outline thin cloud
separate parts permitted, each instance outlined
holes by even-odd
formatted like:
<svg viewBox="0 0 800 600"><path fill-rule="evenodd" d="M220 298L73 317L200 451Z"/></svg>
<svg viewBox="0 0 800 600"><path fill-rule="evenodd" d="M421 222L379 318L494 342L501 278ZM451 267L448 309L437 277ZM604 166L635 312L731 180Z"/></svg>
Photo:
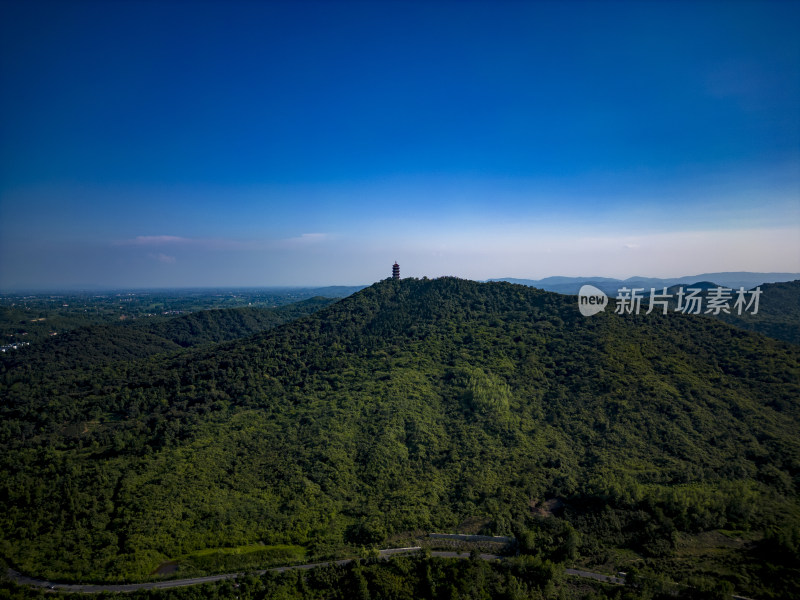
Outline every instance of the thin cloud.
<svg viewBox="0 0 800 600"><path fill-rule="evenodd" d="M293 247L305 247L327 241L331 239L330 233L304 233L299 236L281 240L276 244L280 247L292 248Z"/></svg>
<svg viewBox="0 0 800 600"><path fill-rule="evenodd" d="M156 236L136 236L135 238L118 241L113 245L130 246L157 247L169 246L174 247L179 246L183 247L215 249L247 248L249 243L231 240L210 238L187 238L178 236L166 235L158 235Z"/></svg>
<svg viewBox="0 0 800 600"><path fill-rule="evenodd" d="M291 238L288 241L296 243L308 244L309 243L317 243L328 239L328 234L324 233L302 233L299 237Z"/></svg>
<svg viewBox="0 0 800 600"><path fill-rule="evenodd" d="M160 262L167 264L174 264L176 261L176 257L167 255L162 253L155 254L151 253L152 254L148 254L148 257Z"/></svg>
<svg viewBox="0 0 800 600"><path fill-rule="evenodd" d="M159 235L157 236L138 236L132 239L119 242L122 245L138 245L153 246L171 244L181 244L192 243L193 240L177 236L165 235Z"/></svg>

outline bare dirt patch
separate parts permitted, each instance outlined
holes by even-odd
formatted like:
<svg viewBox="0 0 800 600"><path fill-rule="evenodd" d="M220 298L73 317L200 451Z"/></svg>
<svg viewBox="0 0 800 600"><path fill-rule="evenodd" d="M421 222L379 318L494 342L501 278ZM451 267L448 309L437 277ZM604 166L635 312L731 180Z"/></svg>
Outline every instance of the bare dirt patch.
<svg viewBox="0 0 800 600"><path fill-rule="evenodd" d="M556 512L562 508L564 504L559 498L552 498L539 504L537 500L533 500L529 503L534 514L544 517L550 517L554 516Z"/></svg>

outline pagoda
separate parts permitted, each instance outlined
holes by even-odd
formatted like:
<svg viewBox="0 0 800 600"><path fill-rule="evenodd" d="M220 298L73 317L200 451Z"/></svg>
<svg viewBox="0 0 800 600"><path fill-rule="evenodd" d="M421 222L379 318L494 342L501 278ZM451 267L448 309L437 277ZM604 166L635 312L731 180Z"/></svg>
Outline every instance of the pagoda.
<svg viewBox="0 0 800 600"><path fill-rule="evenodd" d="M399 263L395 262L392 268L392 278L395 279L400 279L400 268Z"/></svg>

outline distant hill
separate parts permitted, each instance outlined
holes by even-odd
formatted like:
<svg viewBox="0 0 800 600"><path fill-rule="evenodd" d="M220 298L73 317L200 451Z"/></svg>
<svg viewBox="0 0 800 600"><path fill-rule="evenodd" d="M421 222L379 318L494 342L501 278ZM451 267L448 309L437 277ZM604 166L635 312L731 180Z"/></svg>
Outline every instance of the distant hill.
<svg viewBox="0 0 800 600"><path fill-rule="evenodd" d="M335 302L334 298L315 297L305 300L272 308L238 308L201 311L157 321L138 320L131 323L82 327L33 343L28 347L0 355L0 373L6 370L22 369L36 377L52 371L95 367L99 365L144 358L152 355L178 351L185 348L243 338L310 314Z"/></svg>
<svg viewBox="0 0 800 600"><path fill-rule="evenodd" d="M743 328L761 333L774 338L800 344L800 279L789 282L764 284L760 286L761 292L758 313L754 315L747 312L741 315L720 313L719 318L724 321Z"/></svg>
<svg viewBox="0 0 800 600"><path fill-rule="evenodd" d="M0 380L0 551L10 564L28 574L84 580L147 579L160 564L174 560L177 577L198 565L192 556L223 557L230 566L238 549L297 545L311 561L407 538L418 531L453 531L514 536L529 560L602 565L607 572L640 568L686 585L722 580L749 597L796 597L800 592L800 499L800 348L737 328L715 319L678 314L580 316L572 297L507 283L479 283L444 277L436 280L385 280L308 316L245 339L187 349L165 360L159 356L98 366L37 381L9 371ZM708 540L727 540L705 551Z"/></svg>
<svg viewBox="0 0 800 600"><path fill-rule="evenodd" d="M269 309L248 307L199 311L167 320L154 323L139 321L131 325L141 331L152 333L184 347L190 347L208 343L215 343L242 338L313 313L337 301L338 297L326 297L318 296L306 300Z"/></svg>
<svg viewBox="0 0 800 600"><path fill-rule="evenodd" d="M759 299L757 314L752 314L753 309L743 310L740 316L733 306L734 299L730 304L728 313L721 311L713 316L725 322L751 331L755 331L779 340L800 344L800 280L790 282L770 283L757 286L761 292ZM699 295L705 302L709 292L720 286L716 283L705 281L694 282L694 283L671 286L666 292L674 297L670 303L671 310L675 310L677 302L677 294L682 288L685 294L690 288L703 290ZM642 306L647 306L649 291L645 296ZM731 291L731 297L736 299L736 291Z"/></svg>
<svg viewBox="0 0 800 600"><path fill-rule="evenodd" d="M659 294L667 286L667 293L675 296L680 289L698 288L706 292L719 286L727 287L735 291L742 287L747 291L760 286L762 293L759 300L759 312L755 315L747 313L741 315L720 313L717 317L725 322L781 340L800 345L800 276L787 273L714 273L674 279L656 279L634 278L623 280L604 278L583 278L552 277L540 280L492 280L517 283L568 295L576 295L583 284L593 285L613 298L622 287L632 288L643 288L645 300L650 289L655 288ZM795 277L795 281L779 281L789 276ZM772 279L779 280L778 283L763 283Z"/></svg>
<svg viewBox="0 0 800 600"><path fill-rule="evenodd" d="M302 288L302 290L313 294L318 297L335 298L342 298L353 294L367 287L366 285L360 285L356 286L329 286L317 288Z"/></svg>
<svg viewBox="0 0 800 600"><path fill-rule="evenodd" d="M744 272L719 272L664 279L660 278L632 277L624 280L612 278L594 277L550 277L538 280L506 278L493 279L488 281L505 281L534 287L563 294L576 295L582 285L587 284L593 285L607 294L615 295L622 286L660 289L678 285L686 285L701 281L712 282L716 284L735 289L742 287L750 289L763 283L783 282L800 279L800 273L766 273Z"/></svg>
<svg viewBox="0 0 800 600"><path fill-rule="evenodd" d="M23 342L35 343L74 329L99 325L118 325L121 321L148 326L176 315L184 315L201 311L240 308L273 308L317 297L333 298L346 297L365 286L329 286L322 288L229 288L142 290L119 290L96 294L86 292L24 295L12 294L0 295L0 345Z"/></svg>
<svg viewBox="0 0 800 600"><path fill-rule="evenodd" d="M682 289L685 291L691 289L693 290L698 289L704 292L718 287L721 285L710 281L696 281L690 283L675 285L673 285L667 288L667 294L674 295L678 293ZM656 288L657 293L661 293L664 288Z"/></svg>

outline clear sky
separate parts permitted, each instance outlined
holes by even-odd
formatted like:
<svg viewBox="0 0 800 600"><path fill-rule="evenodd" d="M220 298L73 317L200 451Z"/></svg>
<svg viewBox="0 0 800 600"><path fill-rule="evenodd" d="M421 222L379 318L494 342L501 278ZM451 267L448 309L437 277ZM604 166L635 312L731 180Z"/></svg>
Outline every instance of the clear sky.
<svg viewBox="0 0 800 600"><path fill-rule="evenodd" d="M404 276L456 275L467 278L573 276L677 276L716 271L800 271L800 2L366 2L146 1L94 2L0 1L0 289L90 286L123 287L363 284L387 277L396 259Z"/></svg>

